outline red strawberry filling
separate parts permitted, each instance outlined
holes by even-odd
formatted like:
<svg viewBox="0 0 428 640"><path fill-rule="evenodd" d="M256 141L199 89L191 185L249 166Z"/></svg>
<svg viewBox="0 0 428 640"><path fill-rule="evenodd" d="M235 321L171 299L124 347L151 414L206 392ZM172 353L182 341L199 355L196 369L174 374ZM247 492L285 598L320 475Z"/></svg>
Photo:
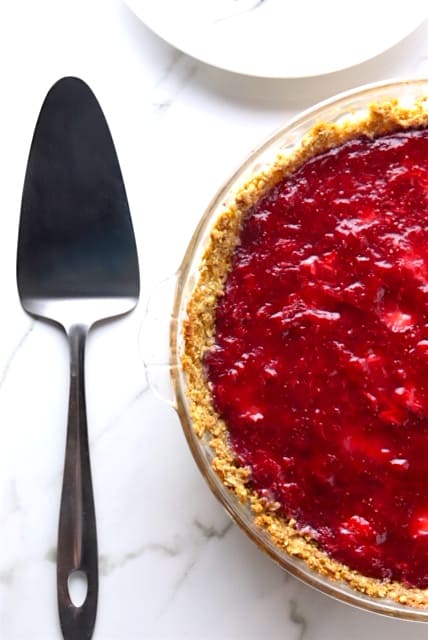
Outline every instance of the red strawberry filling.
<svg viewBox="0 0 428 640"><path fill-rule="evenodd" d="M231 444L241 464L250 467L252 487L261 495L280 503L283 514L296 520L299 528L312 531L319 545L333 557L370 577L396 579L407 585L428 588L428 131L410 130L375 139L356 139L312 159L259 200L245 219L224 292L217 305L215 345L204 358L216 408L228 425Z"/></svg>

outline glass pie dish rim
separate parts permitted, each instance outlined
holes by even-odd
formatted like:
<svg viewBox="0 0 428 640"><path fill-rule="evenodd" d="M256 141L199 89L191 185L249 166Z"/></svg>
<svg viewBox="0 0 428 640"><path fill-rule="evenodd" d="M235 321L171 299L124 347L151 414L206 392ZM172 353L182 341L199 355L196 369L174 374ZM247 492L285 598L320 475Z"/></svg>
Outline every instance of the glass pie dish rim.
<svg viewBox="0 0 428 640"><path fill-rule="evenodd" d="M291 556L274 543L268 533L254 525L254 515L249 506L241 503L238 499L223 483L211 466L213 456L208 444L196 434L189 411L190 401L186 394L186 376L180 364L183 346L182 331L188 301L196 283L199 265L215 221L243 184L253 175L259 173L269 160L274 160L280 150L291 149L298 145L303 135L318 122L334 122L361 110L366 110L370 103L396 97L404 99L408 96L412 99L418 96L428 96L428 79L423 77L390 80L364 85L336 95L309 108L288 122L250 155L213 198L204 212L189 244L181 265L174 278L174 296L169 338L170 359L169 366L174 396L174 405L179 417L188 444L194 459L201 473L211 490L232 518L255 544L284 569L310 586L336 599L364 610L402 619L428 622L428 609L398 603L394 601L371 596L355 590L343 581L334 581L311 569L304 560Z"/></svg>

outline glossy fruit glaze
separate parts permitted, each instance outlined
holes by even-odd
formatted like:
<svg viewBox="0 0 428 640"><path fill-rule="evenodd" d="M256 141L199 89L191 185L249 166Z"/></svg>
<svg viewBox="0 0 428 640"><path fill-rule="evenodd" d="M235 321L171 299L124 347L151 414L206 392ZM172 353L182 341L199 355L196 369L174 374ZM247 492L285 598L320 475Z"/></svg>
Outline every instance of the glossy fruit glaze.
<svg viewBox="0 0 428 640"><path fill-rule="evenodd" d="M227 422L231 444L240 463L251 468L251 485L260 496L279 503L281 513L296 520L298 528L309 533L329 555L368 576L398 580L409 586L428 587L428 131L412 130L373 139L359 138L315 157L261 198L247 215L222 296L217 305L215 346L206 354L205 364L217 411Z"/></svg>

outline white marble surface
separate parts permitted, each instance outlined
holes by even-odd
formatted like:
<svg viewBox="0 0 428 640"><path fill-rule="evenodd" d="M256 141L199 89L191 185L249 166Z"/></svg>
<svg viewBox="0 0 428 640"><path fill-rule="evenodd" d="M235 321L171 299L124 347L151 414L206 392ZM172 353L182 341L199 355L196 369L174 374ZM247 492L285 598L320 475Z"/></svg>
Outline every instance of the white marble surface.
<svg viewBox="0 0 428 640"><path fill-rule="evenodd" d="M0 121L1 228L0 239L2 318L0 342L0 640L59 640L55 586L55 545L64 443L68 378L67 348L64 337L55 328L30 320L20 308L15 281L15 252L21 192L31 136L42 100L52 83L64 75L78 75L87 81L97 95L109 122L123 170L139 248L142 278L142 300L135 314L93 331L87 352L87 389L94 486L98 520L100 563L100 594L95 640L233 640L267 638L274 640L355 640L359 637L422 640L428 632L423 624L401 622L366 613L336 602L295 581L259 552L230 521L201 478L188 451L175 411L160 402L147 387L138 350L138 332L146 297L156 283L177 269L192 232L204 208L224 179L266 136L300 110L339 91L368 82L409 74L428 75L428 22L394 48L357 67L318 78L276 81L244 77L213 69L184 56L149 32L119 0L25 0L0 3L1 116Z"/></svg>

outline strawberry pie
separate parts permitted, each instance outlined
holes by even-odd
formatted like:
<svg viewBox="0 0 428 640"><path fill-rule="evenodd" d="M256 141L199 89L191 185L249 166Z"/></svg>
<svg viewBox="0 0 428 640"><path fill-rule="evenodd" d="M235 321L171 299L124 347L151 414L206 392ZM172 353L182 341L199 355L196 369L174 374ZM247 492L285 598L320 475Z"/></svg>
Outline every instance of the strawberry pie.
<svg viewBox="0 0 428 640"><path fill-rule="evenodd" d="M428 116L424 101L405 108L393 100L372 106L365 117L338 124L319 124L306 136L299 147L247 182L216 222L199 271L199 279L188 305L183 363L187 378L194 427L199 435L208 434L214 457L213 466L225 485L252 508L256 525L268 532L275 543L323 575L349 583L355 590L415 606L428 607Z"/></svg>

